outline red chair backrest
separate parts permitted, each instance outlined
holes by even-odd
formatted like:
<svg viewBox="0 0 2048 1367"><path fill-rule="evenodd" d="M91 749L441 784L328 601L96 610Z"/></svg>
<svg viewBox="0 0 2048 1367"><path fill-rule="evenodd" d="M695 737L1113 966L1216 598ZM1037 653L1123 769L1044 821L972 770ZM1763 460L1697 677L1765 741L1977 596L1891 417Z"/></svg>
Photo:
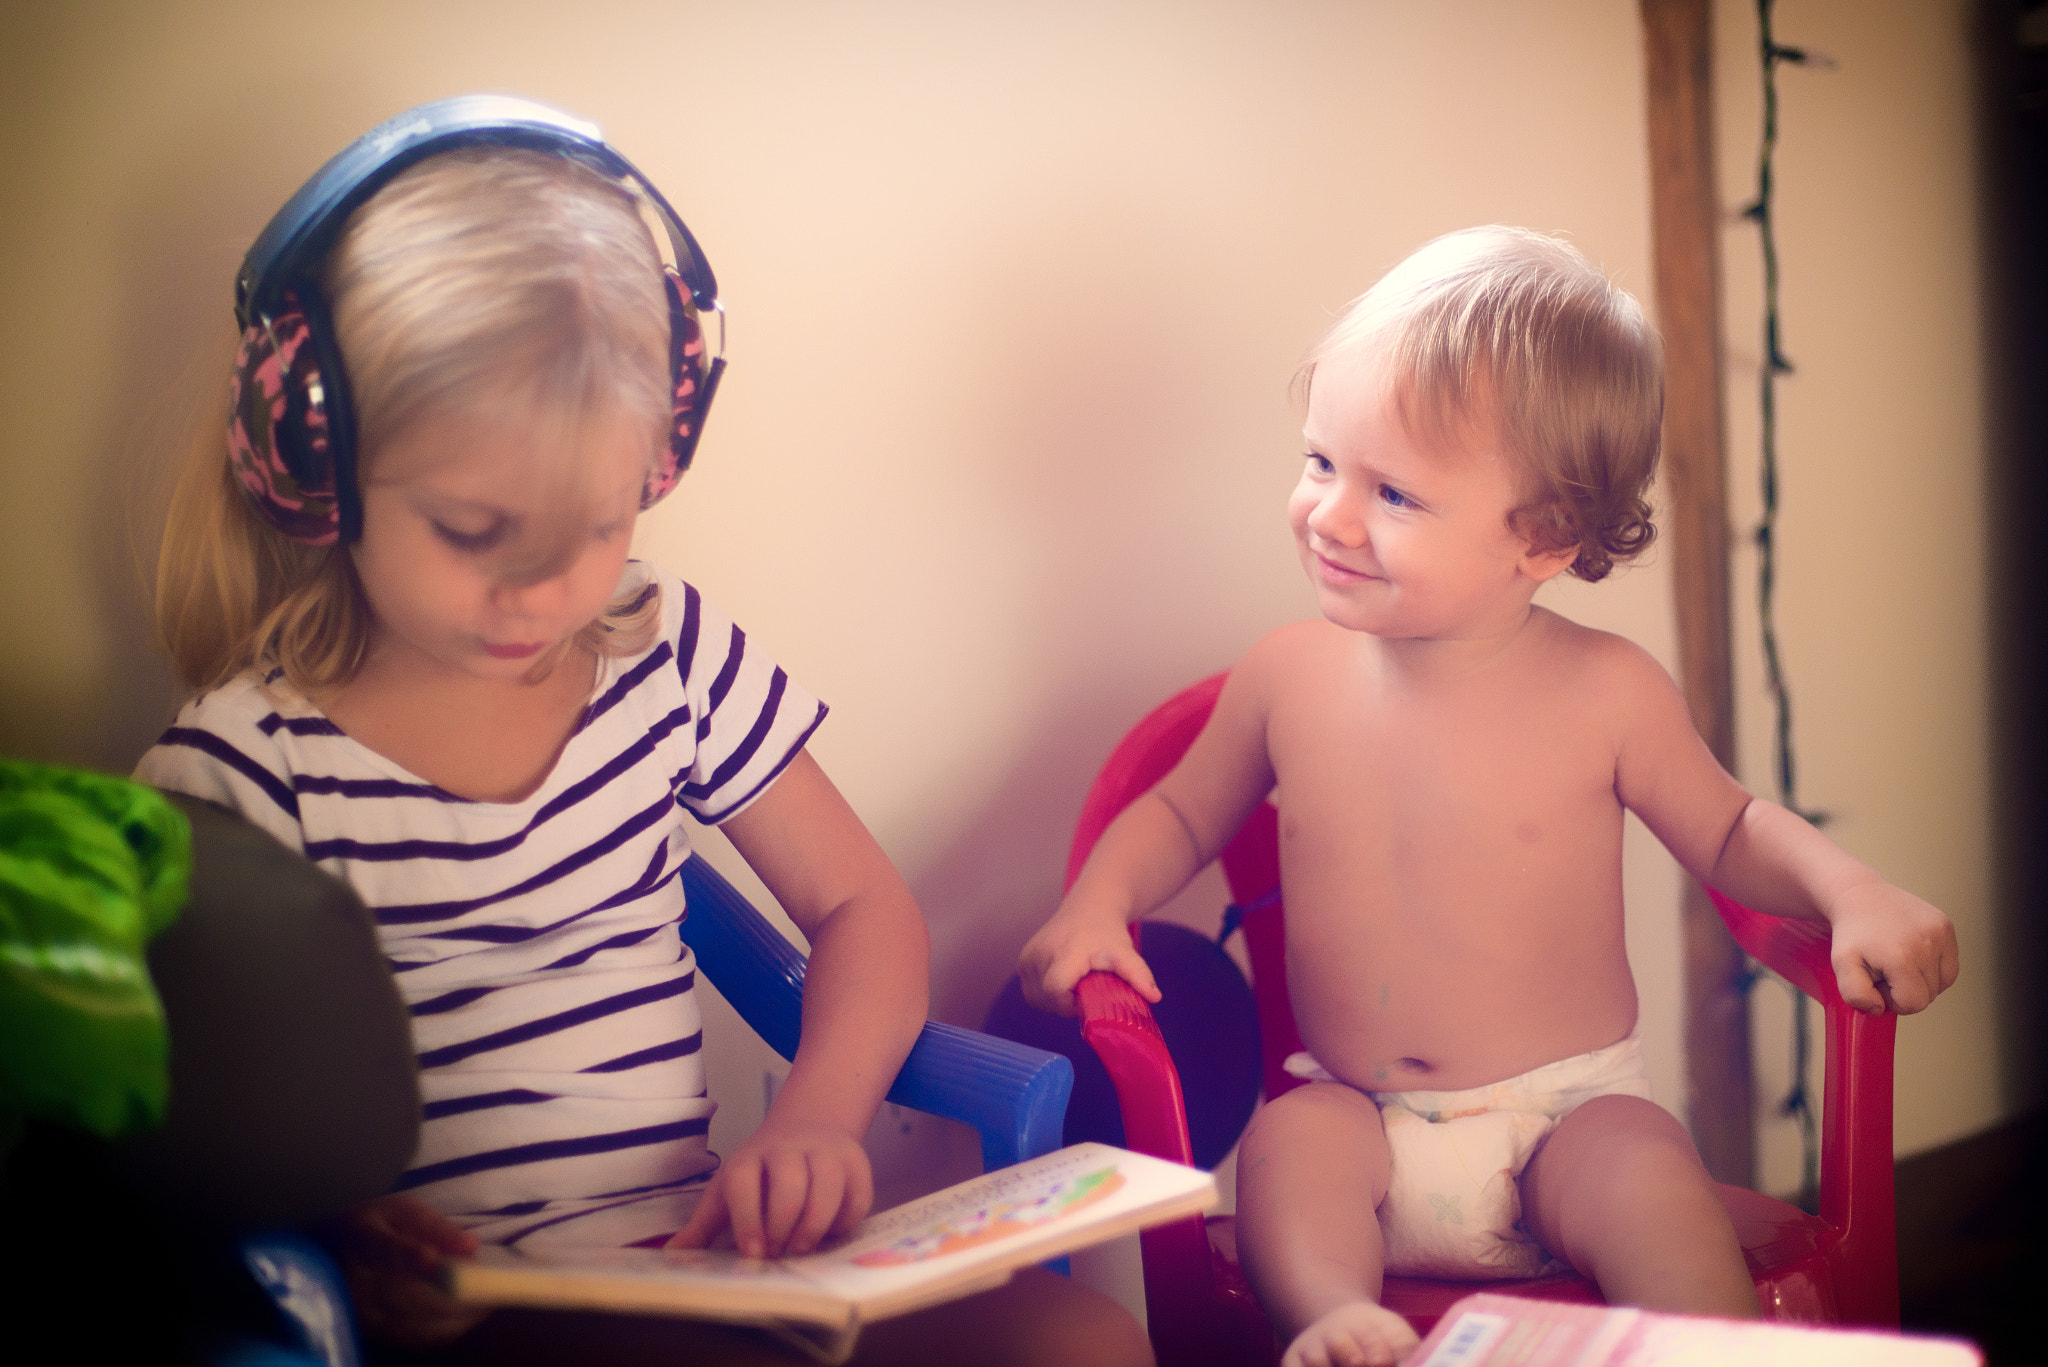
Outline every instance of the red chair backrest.
<svg viewBox="0 0 2048 1367"><path fill-rule="evenodd" d="M1281 901L1276 812L1270 803L1261 805L1219 856L1234 904L1247 909L1243 921L1260 1024L1263 1084L1269 1100L1301 1083L1281 1067L1287 1056L1302 1049L1286 986L1284 908ZM1085 800L1068 859L1066 886L1071 887L1101 833L1122 810L1158 783L1177 764L1207 722L1228 672L1207 677L1156 708L1125 736L1102 767Z"/></svg>

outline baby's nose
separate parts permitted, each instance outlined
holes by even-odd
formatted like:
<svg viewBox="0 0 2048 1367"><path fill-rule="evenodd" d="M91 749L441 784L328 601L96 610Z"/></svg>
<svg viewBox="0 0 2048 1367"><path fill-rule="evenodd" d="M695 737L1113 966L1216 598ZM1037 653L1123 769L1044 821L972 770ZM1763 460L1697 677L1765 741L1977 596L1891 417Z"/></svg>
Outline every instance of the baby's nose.
<svg viewBox="0 0 2048 1367"><path fill-rule="evenodd" d="M1348 547L1356 547L1364 544L1367 534L1364 520L1357 512L1343 492L1334 490L1318 501L1311 510L1307 521L1309 529L1321 539Z"/></svg>

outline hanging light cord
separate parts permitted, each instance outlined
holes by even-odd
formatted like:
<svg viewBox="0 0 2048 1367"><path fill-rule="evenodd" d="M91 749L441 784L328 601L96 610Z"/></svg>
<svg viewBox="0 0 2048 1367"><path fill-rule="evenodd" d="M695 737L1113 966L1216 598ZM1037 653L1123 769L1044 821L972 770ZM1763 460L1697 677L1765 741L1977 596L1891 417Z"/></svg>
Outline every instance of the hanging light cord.
<svg viewBox="0 0 2048 1367"><path fill-rule="evenodd" d="M1832 61L1804 49L1782 45L1775 41L1772 25L1773 0L1758 0L1763 109L1756 198L1743 213L1759 230L1764 279L1764 350L1760 381L1760 477L1762 512L1755 531L1759 620L1766 684L1774 705L1774 758L1777 795L1783 806L1817 826L1828 820L1825 812L1803 808L1798 801L1791 699L1778 644L1774 606L1775 552L1778 500L1776 383L1794 370L1781 345L1779 261L1773 220L1774 162L1778 131L1777 69L1784 64L1831 68ZM1799 1123L1802 1148L1801 1204L1810 1208L1817 1197L1819 1149L1813 1101L1807 1081L1810 1056L1809 1003L1804 993L1793 989L1792 1078L1778 1113Z"/></svg>

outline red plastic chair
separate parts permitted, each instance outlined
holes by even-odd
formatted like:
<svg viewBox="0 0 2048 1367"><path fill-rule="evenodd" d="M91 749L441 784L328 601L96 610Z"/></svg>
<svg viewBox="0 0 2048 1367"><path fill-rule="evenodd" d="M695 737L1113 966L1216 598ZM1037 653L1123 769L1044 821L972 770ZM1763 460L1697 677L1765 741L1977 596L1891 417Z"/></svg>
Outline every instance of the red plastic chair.
<svg viewBox="0 0 2048 1367"><path fill-rule="evenodd" d="M1721 1185L1718 1192L1734 1223L1766 1317L1893 1327L1899 1324L1892 1152L1892 1072L1896 1017L1866 1017L1841 1001L1831 966L1826 928L1757 913L1712 892L1713 901L1740 946L1822 1004L1826 1021L1819 1216L1744 1188ZM1208 1363L1272 1363L1277 1357L1274 1338L1236 1263L1230 1217L1192 1218L1141 1235L1148 1316L1160 1367ZM1128 1148L1184 1162L1191 1159L1178 1071L1143 999L1113 974L1086 976L1077 987L1083 1035L1102 1059L1117 1089ZM1300 1084L1280 1064L1301 1046L1287 996L1275 809L1269 803L1254 813L1220 857L1233 899L1242 908L1259 1012L1265 1093L1271 1099ZM1071 850L1066 879L1070 887L1105 826L1174 767L1207 720L1226 677L1220 673L1168 700L1132 729L1109 758L1086 799ZM1586 1280L1570 1275L1484 1284L1389 1276L1382 1300L1424 1334L1453 1302L1477 1289L1555 1300L1600 1303L1598 1289Z"/></svg>

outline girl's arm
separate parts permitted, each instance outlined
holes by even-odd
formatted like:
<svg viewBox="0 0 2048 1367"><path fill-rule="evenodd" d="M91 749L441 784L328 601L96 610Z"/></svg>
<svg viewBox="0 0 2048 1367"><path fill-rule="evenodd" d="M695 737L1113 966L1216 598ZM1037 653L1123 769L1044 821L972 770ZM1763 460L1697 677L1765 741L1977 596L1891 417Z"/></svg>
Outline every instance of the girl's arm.
<svg viewBox="0 0 2048 1367"><path fill-rule="evenodd" d="M1132 943L1128 926L1175 894L1217 855L1275 784L1265 742L1266 676L1273 650L1263 641L1230 673L1207 724L1176 768L1110 822L1054 916L1029 940L1020 955L1020 979L1027 999L1042 1009L1069 1016L1076 1014L1074 987L1089 971L1115 971L1151 1002L1161 999L1156 982Z"/></svg>
<svg viewBox="0 0 2048 1367"><path fill-rule="evenodd" d="M811 1252L827 1234L846 1232L866 1214L873 1197L871 1171L860 1142L924 1023L928 1007L928 937L922 915L893 865L814 759L804 750L762 796L720 827L810 941L800 1043L790 1071L758 1131L725 1162L675 1243L701 1247L728 1224L742 1253L761 1258Z"/></svg>
<svg viewBox="0 0 2048 1367"><path fill-rule="evenodd" d="M1646 655L1630 646L1615 662L1622 705L1615 714L1623 726L1618 748L1617 793L1695 878L1756 910L1780 916L1827 921L1831 927L1831 957L1843 999L1863 1012L1918 1012L1954 982L1959 964L1956 938L1950 920L1926 901L1899 888L1842 850L1811 824L1775 803L1753 797L1720 767L1692 725L1681 695L1666 673Z"/></svg>

